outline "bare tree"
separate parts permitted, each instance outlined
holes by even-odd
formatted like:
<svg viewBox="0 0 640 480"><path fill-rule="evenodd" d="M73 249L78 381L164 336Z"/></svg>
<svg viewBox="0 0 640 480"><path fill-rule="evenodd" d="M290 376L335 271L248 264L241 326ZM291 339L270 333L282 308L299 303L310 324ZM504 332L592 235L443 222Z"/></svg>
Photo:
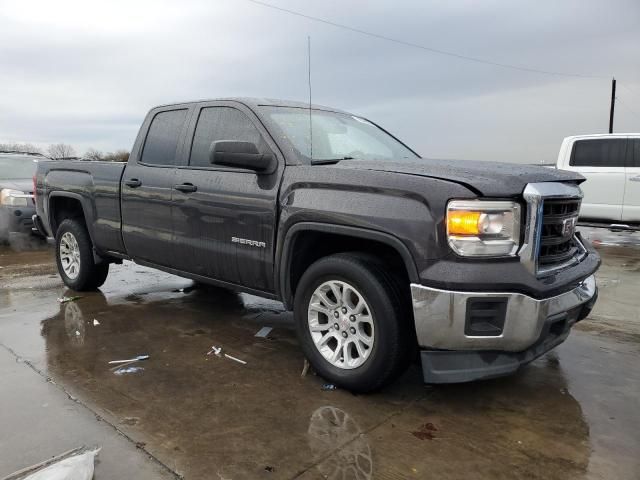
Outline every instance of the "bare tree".
<svg viewBox="0 0 640 480"><path fill-rule="evenodd" d="M50 145L47 152L49 157L55 160L59 160L68 158L75 157L75 150L69 145L60 143L58 144L54 144Z"/></svg>
<svg viewBox="0 0 640 480"><path fill-rule="evenodd" d="M95 149L89 148L85 153L83 157L83 158L94 161L98 161L103 160L105 156L101 151Z"/></svg>
<svg viewBox="0 0 640 480"><path fill-rule="evenodd" d="M127 162L130 154L128 151L124 150L118 150L114 152L105 154L103 159L107 161L122 162Z"/></svg>
<svg viewBox="0 0 640 480"><path fill-rule="evenodd" d="M29 153L36 153L41 154L42 150L34 145L29 143L0 143L0 151L20 152Z"/></svg>

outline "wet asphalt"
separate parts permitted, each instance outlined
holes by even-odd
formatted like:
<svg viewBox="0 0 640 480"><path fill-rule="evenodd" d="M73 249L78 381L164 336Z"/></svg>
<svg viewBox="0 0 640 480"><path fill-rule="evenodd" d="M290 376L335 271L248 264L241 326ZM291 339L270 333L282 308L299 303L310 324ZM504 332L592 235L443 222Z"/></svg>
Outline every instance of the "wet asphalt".
<svg viewBox="0 0 640 480"><path fill-rule="evenodd" d="M293 331L292 318L279 303L228 291L195 285L190 281L129 263L113 267L102 291L79 294L66 290L56 274L51 247L30 245L25 251L0 248L0 477L80 445L102 445L94 478L284 479L383 479L426 478L535 479L640 479L640 235L591 230L585 232L602 253L603 265L597 276L601 294L592 315L578 325L564 344L511 377L462 385L430 386L422 384L419 366L415 365L396 383L376 394L356 396L342 390L323 390L324 381L311 371L302 377L304 360ZM115 372L107 362L147 354L150 358ZM274 328L265 339L254 336L264 325ZM246 364L210 352L213 345ZM63 304L57 299L76 295L82 297Z"/></svg>

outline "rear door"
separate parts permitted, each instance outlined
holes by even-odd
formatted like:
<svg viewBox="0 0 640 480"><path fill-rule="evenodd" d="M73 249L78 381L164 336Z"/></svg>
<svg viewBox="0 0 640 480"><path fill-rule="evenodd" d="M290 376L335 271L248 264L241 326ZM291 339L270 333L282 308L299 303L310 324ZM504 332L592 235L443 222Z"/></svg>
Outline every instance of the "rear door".
<svg viewBox="0 0 640 480"><path fill-rule="evenodd" d="M172 251L173 236L171 216L171 204L176 164L181 155L189 114L188 107L169 107L153 111L148 120L149 125L146 137L142 145L135 147L122 178L121 194L122 210L122 234L127 254L134 259L166 266L172 266Z"/></svg>
<svg viewBox="0 0 640 480"><path fill-rule="evenodd" d="M622 214L622 220L626 222L640 222L640 138L629 139L629 143L628 147L630 152L627 156L628 160L626 171L626 180L624 200Z"/></svg>
<svg viewBox="0 0 640 480"><path fill-rule="evenodd" d="M625 183L625 158L627 150L627 137L617 138L600 138L576 140L573 145L568 170L576 171L585 176L586 181L580 185L584 193L580 214L582 219L605 220L615 222L621 220Z"/></svg>
<svg viewBox="0 0 640 480"><path fill-rule="evenodd" d="M176 170L172 213L175 237L174 261L180 263L175 267L185 271L263 291L271 292L274 288L273 270L274 244L277 207L277 194L284 164L273 141L255 115L245 106L229 102L207 102L199 105L194 113L189 130L186 162ZM212 165L209 161L209 150L212 142L218 140L248 141L256 144L261 153L275 153L279 164L275 173L259 175L250 170Z"/></svg>

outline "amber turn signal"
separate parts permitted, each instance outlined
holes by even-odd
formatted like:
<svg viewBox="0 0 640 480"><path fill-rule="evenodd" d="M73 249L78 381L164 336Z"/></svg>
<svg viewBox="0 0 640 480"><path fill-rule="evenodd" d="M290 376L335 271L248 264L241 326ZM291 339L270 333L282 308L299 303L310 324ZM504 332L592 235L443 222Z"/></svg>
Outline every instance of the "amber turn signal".
<svg viewBox="0 0 640 480"><path fill-rule="evenodd" d="M480 233L479 221L482 214L481 212L458 210L449 210L447 216L447 229L449 235L479 235Z"/></svg>

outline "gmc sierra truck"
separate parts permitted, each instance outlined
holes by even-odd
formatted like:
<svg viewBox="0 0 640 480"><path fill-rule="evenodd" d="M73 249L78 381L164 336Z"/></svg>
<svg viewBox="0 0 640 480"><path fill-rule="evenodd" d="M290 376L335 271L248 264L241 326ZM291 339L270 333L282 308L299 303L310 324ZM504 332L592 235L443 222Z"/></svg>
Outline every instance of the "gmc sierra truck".
<svg viewBox="0 0 640 480"><path fill-rule="evenodd" d="M372 121L335 109L276 100L226 99L175 104L153 108L144 120L127 163L72 161L39 162L35 184L38 228L54 238L58 270L66 286L79 291L98 288L106 279L110 265L127 260L202 282L282 301L294 314L298 338L304 353L318 374L351 391L372 391L395 379L419 354L426 383L462 382L509 374L564 341L573 325L588 315L598 295L594 275L600 263L599 254L575 231L582 195L579 184L585 179L578 173L522 165L425 159Z"/></svg>

